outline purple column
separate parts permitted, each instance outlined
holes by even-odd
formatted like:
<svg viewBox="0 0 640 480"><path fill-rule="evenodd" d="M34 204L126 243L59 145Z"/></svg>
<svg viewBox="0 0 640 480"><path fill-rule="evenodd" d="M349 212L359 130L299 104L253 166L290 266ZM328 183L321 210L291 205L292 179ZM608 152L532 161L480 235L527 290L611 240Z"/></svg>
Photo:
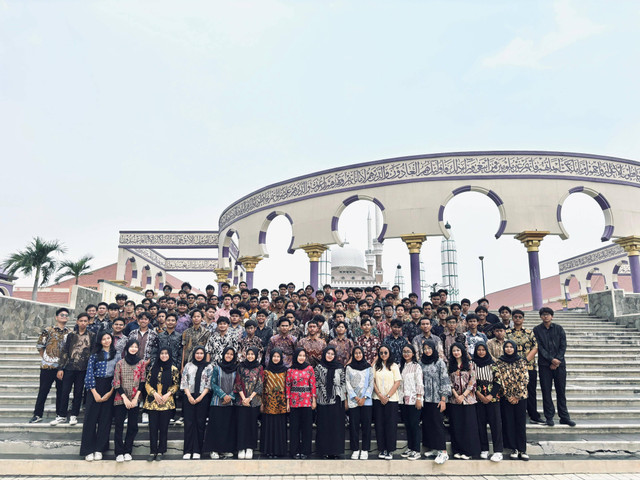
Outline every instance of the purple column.
<svg viewBox="0 0 640 480"><path fill-rule="evenodd" d="M412 292L418 295L418 305L422 305L421 293L420 270L420 253L410 253L411 284Z"/></svg>
<svg viewBox="0 0 640 480"><path fill-rule="evenodd" d="M317 261L310 260L310 285L314 287L314 291L318 288L319 272L319 262Z"/></svg>
<svg viewBox="0 0 640 480"><path fill-rule="evenodd" d="M538 251L528 251L528 260L529 264L530 278L532 297L533 309L537 311L542 307L543 303L542 296L542 289L541 285L540 272Z"/></svg>
<svg viewBox="0 0 640 480"><path fill-rule="evenodd" d="M628 258L632 280L633 293L640 293L640 255L629 255Z"/></svg>
<svg viewBox="0 0 640 480"><path fill-rule="evenodd" d="M246 280L248 289L250 290L253 288L254 272L255 271L247 271L246 274Z"/></svg>

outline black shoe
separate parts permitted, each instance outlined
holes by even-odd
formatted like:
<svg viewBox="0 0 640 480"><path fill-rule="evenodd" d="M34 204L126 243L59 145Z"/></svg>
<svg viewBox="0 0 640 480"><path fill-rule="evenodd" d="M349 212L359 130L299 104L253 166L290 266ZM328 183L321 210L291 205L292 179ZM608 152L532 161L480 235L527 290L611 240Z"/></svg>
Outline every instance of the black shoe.
<svg viewBox="0 0 640 480"><path fill-rule="evenodd" d="M163 459L163 455L162 453L158 453L156 456L155 460L158 461L164 460Z"/></svg>
<svg viewBox="0 0 640 480"><path fill-rule="evenodd" d="M576 422L575 422L570 419L560 419L559 423L562 424L568 425L570 427L574 427L576 426Z"/></svg>
<svg viewBox="0 0 640 480"><path fill-rule="evenodd" d="M303 460L308 458L308 456L304 454L300 454L299 456L300 457L298 458Z"/></svg>
<svg viewBox="0 0 640 480"><path fill-rule="evenodd" d="M155 460L156 458L156 454L150 454L147 459L147 461L151 462Z"/></svg>
<svg viewBox="0 0 640 480"><path fill-rule="evenodd" d="M547 419L545 423L546 423L547 426L553 427L555 424L553 420L554 419Z"/></svg>
<svg viewBox="0 0 640 480"><path fill-rule="evenodd" d="M530 418L530 422L534 424L545 424L546 422L544 419L543 421L541 417L537 417L539 418Z"/></svg>
<svg viewBox="0 0 640 480"><path fill-rule="evenodd" d="M33 424L42 422L42 417L37 415L34 415L29 421L28 423Z"/></svg>
<svg viewBox="0 0 640 480"><path fill-rule="evenodd" d="M301 458L301 454L297 453L292 457L295 459L299 459Z"/></svg>

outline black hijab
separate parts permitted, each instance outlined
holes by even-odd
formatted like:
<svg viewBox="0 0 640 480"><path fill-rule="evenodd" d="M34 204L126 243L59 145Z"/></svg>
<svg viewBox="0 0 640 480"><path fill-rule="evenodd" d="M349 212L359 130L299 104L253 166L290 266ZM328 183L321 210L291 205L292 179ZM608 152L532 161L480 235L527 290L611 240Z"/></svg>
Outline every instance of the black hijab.
<svg viewBox="0 0 640 480"><path fill-rule="evenodd" d="M352 351L351 358L351 362L347 365L351 368L355 370L361 371L371 367L371 365L366 361L363 348L359 346L355 346ZM362 353L362 359L359 361L356 360L354 355L356 350L360 350Z"/></svg>
<svg viewBox="0 0 640 480"><path fill-rule="evenodd" d="M195 394L199 395L200 391L201 383L202 373L204 369L208 364L206 360L206 352L204 346L198 346L194 348L191 357L191 363L197 367L195 378ZM198 361L195 357L195 353L201 349L205 355L202 360Z"/></svg>
<svg viewBox="0 0 640 480"><path fill-rule="evenodd" d="M250 362L247 358L240 364L246 369L252 369L257 368L260 364L259 359L258 361L259 350L255 347L251 347L247 350L247 354L251 350L254 354L254 360Z"/></svg>
<svg viewBox="0 0 640 480"><path fill-rule="evenodd" d="M517 351L517 347L516 343L512 340L506 340L504 343L503 348L503 352L504 352L504 348L507 344L511 344L513 346L514 350L513 354L509 355L508 356L505 352L502 356L498 359L508 364L510 364L514 363L521 358L518 354Z"/></svg>
<svg viewBox="0 0 640 480"><path fill-rule="evenodd" d="M303 351L304 351L306 355L306 351L302 348L296 348L293 355L291 368L294 369L299 370L303 370L309 366L309 364L305 359L305 363L299 363L298 360L299 353Z"/></svg>
<svg viewBox="0 0 640 480"><path fill-rule="evenodd" d="M237 355L235 350L231 347L226 347L223 352L221 361L219 363L220 368L226 373L230 374L235 372L237 368ZM226 354L230 349L233 353L233 359L230 361L226 361L225 358Z"/></svg>
<svg viewBox="0 0 640 480"><path fill-rule="evenodd" d="M421 358L421 362L425 365L428 365L434 363L438 360L439 356L437 349L436 344L433 340L429 339L422 343L423 350ZM432 354L428 356L424 353L424 346L428 346L432 349Z"/></svg>
<svg viewBox="0 0 640 480"><path fill-rule="evenodd" d="M335 371L343 368L342 364L338 361L337 357L336 350L333 346L328 346L323 350L321 359L320 364L327 369L327 381L326 385L327 395L328 400L332 401L334 397L334 381ZM334 358L331 362L326 359L326 355L331 349L334 353Z"/></svg>
<svg viewBox="0 0 640 480"><path fill-rule="evenodd" d="M173 383L172 378L172 360L170 351L166 348L162 348L159 352L151 371L151 377L152 382L155 382L160 374L161 372L161 384L163 388L163 392L166 393ZM163 351L167 351L169 357L167 361L161 361L160 356ZM152 387L154 386L152 383Z"/></svg>
<svg viewBox="0 0 640 480"><path fill-rule="evenodd" d="M267 370L275 374L279 374L287 371L287 367L284 364L284 355L282 349L276 348L270 353L269 363L267 367ZM280 361L275 365L273 359L277 352L280 356Z"/></svg>
<svg viewBox="0 0 640 480"><path fill-rule="evenodd" d="M139 354L130 354L129 351L130 346L135 343L139 346L139 341L135 339L132 339L127 341L124 351L126 352L123 358L127 364L132 366L137 364L140 360L141 358L137 355Z"/></svg>
<svg viewBox="0 0 640 480"><path fill-rule="evenodd" d="M473 357L473 361L477 367L481 368L485 366L490 365L494 363L494 361L490 354L486 344L484 341L481 341L476 344ZM480 346L484 347L486 353L484 357L479 357L477 354L477 350Z"/></svg>

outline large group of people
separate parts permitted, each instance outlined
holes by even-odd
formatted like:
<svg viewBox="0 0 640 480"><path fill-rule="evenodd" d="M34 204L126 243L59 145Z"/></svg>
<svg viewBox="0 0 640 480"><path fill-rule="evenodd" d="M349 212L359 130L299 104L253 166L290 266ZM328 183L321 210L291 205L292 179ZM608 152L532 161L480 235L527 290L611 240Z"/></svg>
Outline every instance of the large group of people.
<svg viewBox="0 0 640 480"><path fill-rule="evenodd" d="M553 322L553 311L545 306L538 313L542 322L532 330L523 327L525 312L501 306L497 315L490 312L487 299L480 299L472 312L470 300L449 303L446 289L431 293L430 300L419 305L416 293L401 299L397 285L385 296L381 287L334 289L327 285L316 291L310 286L297 291L293 283L281 284L276 291L250 289L241 281L239 293L231 293L231 286L223 283L219 293L209 284L205 294L195 294L185 282L176 297L168 284L159 298L149 289L140 305L119 294L113 304L88 305L68 329L69 309L58 308L55 325L44 329L36 344L42 358L39 391L31 423L42 422L45 402L54 382L56 386L56 417L50 424L77 424L80 409L85 403L80 454L88 461L101 460L113 433L116 462L130 461L140 422L148 426L150 445L148 460L161 460L166 453L170 425L184 426L183 459L224 458L252 459L258 446L263 457L304 459L311 456L315 425L315 456L338 459L344 455L347 429L352 460L369 459L373 427L379 459L394 459L399 423L405 426L407 446L400 456L413 461L427 456L440 465L450 458L446 446L447 429L455 459L483 458L499 463L506 448L511 459L527 460L526 421L554 426L555 409L550 390L555 387L560 423L575 426L566 407L566 336L562 327ZM538 371L543 398L544 420L537 411L536 395Z"/></svg>

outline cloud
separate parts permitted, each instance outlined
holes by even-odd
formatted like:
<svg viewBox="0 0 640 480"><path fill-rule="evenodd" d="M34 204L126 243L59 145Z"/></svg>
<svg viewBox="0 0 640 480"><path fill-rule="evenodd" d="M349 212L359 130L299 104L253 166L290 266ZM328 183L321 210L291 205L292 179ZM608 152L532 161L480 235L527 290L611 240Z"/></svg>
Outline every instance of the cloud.
<svg viewBox="0 0 640 480"><path fill-rule="evenodd" d="M554 5L555 30L545 34L538 38L523 38L519 36L515 38L504 48L496 54L483 59L482 64L486 67L514 66L540 69L545 67L543 60L550 55L579 41L602 32L606 26L597 24L579 13L570 0L557 0Z"/></svg>

